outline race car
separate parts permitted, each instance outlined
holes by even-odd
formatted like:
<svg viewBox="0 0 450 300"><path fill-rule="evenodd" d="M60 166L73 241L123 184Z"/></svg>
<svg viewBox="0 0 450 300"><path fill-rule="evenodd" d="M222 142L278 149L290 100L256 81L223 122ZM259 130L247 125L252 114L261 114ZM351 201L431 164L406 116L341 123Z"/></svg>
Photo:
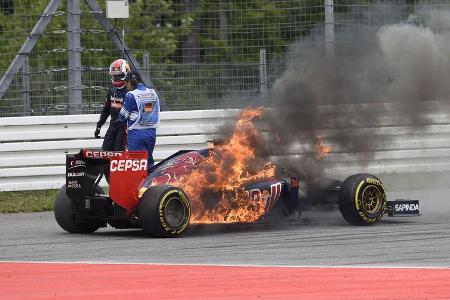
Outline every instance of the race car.
<svg viewBox="0 0 450 300"><path fill-rule="evenodd" d="M150 168L147 168L147 153L143 151L124 151L118 152L87 149L81 149L79 153L66 155L66 183L57 194L54 207L55 218L61 228L71 233L92 233L108 224L115 228L142 228L145 233L153 237L177 237L184 233L192 220L192 199L194 195L190 195L177 185L181 178L187 178L208 156L211 149L179 151ZM300 215L302 211L319 208L328 210L339 209L344 219L352 225L371 225L377 223L386 214L390 216L406 216L419 215L419 200L401 200L387 201L385 189L381 181L373 175L362 173L353 175L342 181L335 180L315 193L308 193L305 186L300 186L298 177L280 178L270 178L247 183L241 188L245 190L246 204L254 206L258 205L260 213L253 219L242 220L236 219L235 223L256 222L269 217L273 213L277 212L284 216ZM99 184L105 173L109 181L109 193L105 194ZM213 207L218 204L214 201L195 209L204 209ZM214 194L207 194L209 198L214 198Z"/></svg>

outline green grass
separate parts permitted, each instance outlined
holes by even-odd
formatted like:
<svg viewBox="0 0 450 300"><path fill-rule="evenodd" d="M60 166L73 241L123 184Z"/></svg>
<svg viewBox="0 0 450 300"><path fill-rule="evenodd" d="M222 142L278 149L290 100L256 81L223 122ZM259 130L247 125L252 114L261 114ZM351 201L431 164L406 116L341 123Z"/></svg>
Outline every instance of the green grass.
<svg viewBox="0 0 450 300"><path fill-rule="evenodd" d="M28 191L6 192L0 192L0 213L9 213L30 212L49 211L53 210L53 204L58 190L43 190L41 191Z"/></svg>

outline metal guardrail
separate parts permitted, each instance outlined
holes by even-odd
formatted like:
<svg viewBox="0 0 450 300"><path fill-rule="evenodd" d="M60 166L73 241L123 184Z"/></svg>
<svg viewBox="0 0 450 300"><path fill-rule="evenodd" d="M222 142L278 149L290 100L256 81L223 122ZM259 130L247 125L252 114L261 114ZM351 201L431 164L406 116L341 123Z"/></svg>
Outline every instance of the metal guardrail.
<svg viewBox="0 0 450 300"><path fill-rule="evenodd" d="M65 154L78 152L80 148L101 148L102 139L95 139L93 135L99 115L67 115L65 116L45 116L0 118L0 191L56 189L63 185L65 181ZM161 160L179 150L186 149L199 149L207 147L207 141L221 121L236 115L236 110L204 110L202 111L176 112L161 112L161 126L157 131L158 135L154 155L156 161ZM110 123L106 123L102 128L101 135L105 133Z"/></svg>
<svg viewBox="0 0 450 300"><path fill-rule="evenodd" d="M316 131L334 150L322 161L329 176L343 177L353 173L366 172L378 174L450 171L450 111L448 103L430 102L426 106L431 109L423 115L426 121L419 125L413 125L397 105L390 103L330 106L323 106L319 109L324 116L331 111L338 112L340 117L347 118L355 114L370 114L372 118L360 118L360 122L354 128L338 128L329 120L324 119L322 127ZM102 140L93 138L93 132L99 115L67 115L65 116L45 116L0 118L0 191L54 189L64 184L65 164L65 153L76 153L81 148L100 148ZM157 134L157 143L154 154L156 161L163 159L181 149L200 149L206 147L206 141L211 138L223 121L236 116L237 110L204 110L202 111L187 111L162 112L161 125ZM350 136L354 135L367 137L367 144L372 151L369 160L363 151L350 152L333 142L334 137L343 135ZM283 155L301 157L305 152L301 145ZM374 115L378 116L376 124L372 122ZM102 129L102 134L106 133L107 123ZM275 161L281 157L274 157Z"/></svg>

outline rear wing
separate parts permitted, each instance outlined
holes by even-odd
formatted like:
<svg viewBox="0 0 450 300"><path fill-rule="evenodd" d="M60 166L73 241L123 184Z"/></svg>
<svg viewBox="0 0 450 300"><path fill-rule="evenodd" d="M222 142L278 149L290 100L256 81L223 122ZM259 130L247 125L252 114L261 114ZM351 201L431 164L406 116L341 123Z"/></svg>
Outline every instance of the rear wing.
<svg viewBox="0 0 450 300"><path fill-rule="evenodd" d="M132 209L138 204L138 189L139 185L147 176L147 163L148 155L146 151L106 151L86 149L81 149L78 154L66 154L66 193L72 201L83 201L86 196L91 196L96 194L98 184L105 174L110 184L109 195L114 202L127 209Z"/></svg>

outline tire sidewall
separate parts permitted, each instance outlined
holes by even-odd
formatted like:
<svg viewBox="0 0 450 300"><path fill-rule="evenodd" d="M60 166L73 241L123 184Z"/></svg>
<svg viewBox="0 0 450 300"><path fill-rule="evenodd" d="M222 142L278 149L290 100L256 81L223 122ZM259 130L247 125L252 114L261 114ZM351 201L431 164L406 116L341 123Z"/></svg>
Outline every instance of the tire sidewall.
<svg viewBox="0 0 450 300"><path fill-rule="evenodd" d="M153 237L176 237L178 236L187 230L190 221L191 213L191 207L187 196L182 189L167 185L161 185L157 186L151 186L141 196L137 211L138 220L144 232ZM172 226L167 220L166 213L166 209L172 197L177 197L182 204L183 205L184 213L182 220L178 226Z"/></svg>
<svg viewBox="0 0 450 300"><path fill-rule="evenodd" d="M75 209L74 205L66 193L66 184L60 188L60 189L56 197L54 205L54 215L57 222L60 227L66 231L72 233L92 233L99 229L100 225L92 223L83 223L75 221ZM103 191L100 188L99 191Z"/></svg>
<svg viewBox="0 0 450 300"><path fill-rule="evenodd" d="M340 188L339 197L339 208L342 215L346 221L353 225L371 225L377 223L383 216L386 208L387 202L384 186L378 178L370 174L365 173L361 173L350 176L346 179L345 179ZM364 191L368 186L373 186L377 188L380 193L382 198L382 202L379 208L372 214L368 213L363 207L362 198Z"/></svg>

